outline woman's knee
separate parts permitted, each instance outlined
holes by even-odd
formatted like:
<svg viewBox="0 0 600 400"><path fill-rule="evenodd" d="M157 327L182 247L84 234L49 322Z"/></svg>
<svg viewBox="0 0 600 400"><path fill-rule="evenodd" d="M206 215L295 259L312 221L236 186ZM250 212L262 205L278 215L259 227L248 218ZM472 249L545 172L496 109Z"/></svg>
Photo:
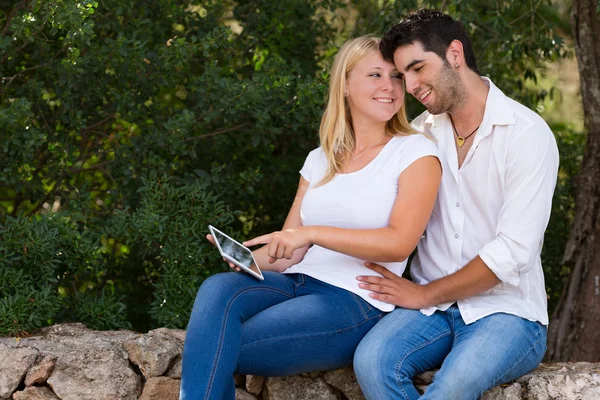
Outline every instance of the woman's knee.
<svg viewBox="0 0 600 400"><path fill-rule="evenodd" d="M204 280L199 289L196 295L195 304L201 305L215 302L216 303L221 303L231 298L233 294L252 282L245 279L245 277L240 274L229 272L224 272L213 275Z"/></svg>

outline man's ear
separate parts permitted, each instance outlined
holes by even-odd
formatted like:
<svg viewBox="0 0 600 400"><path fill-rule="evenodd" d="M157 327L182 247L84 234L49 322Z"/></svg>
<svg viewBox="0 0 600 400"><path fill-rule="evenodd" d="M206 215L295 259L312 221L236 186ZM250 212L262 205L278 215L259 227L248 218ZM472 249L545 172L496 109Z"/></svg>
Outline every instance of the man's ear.
<svg viewBox="0 0 600 400"><path fill-rule="evenodd" d="M458 40L453 40L449 45L446 52L446 58L449 64L453 68L457 69L464 65L464 56L463 47L462 43Z"/></svg>

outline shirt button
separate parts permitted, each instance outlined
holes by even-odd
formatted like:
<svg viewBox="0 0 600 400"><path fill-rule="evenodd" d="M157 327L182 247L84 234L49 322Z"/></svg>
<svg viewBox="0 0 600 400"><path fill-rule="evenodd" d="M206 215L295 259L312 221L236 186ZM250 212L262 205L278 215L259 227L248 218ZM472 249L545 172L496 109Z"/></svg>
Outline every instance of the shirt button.
<svg viewBox="0 0 600 400"><path fill-rule="evenodd" d="M459 202L456 202L456 207L459 207L460 206Z"/></svg>
<svg viewBox="0 0 600 400"><path fill-rule="evenodd" d="M459 238L459 234L455 234L455 238Z"/></svg>

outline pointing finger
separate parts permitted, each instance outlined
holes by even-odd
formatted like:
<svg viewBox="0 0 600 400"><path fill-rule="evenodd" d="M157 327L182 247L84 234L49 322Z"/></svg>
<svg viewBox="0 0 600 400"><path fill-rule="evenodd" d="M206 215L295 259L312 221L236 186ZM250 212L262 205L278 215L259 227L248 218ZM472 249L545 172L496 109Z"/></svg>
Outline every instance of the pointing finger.
<svg viewBox="0 0 600 400"><path fill-rule="evenodd" d="M273 233L269 234L266 234L244 242L242 244L245 246L249 247L260 244L266 244L270 243L272 239Z"/></svg>

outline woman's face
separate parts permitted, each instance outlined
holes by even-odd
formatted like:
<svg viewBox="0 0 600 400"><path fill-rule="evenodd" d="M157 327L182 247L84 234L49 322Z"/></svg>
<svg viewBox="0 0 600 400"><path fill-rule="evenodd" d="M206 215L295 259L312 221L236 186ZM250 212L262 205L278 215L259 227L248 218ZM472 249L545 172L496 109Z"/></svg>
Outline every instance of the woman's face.
<svg viewBox="0 0 600 400"><path fill-rule="evenodd" d="M404 101L404 85L402 77L398 72L394 64L385 61L379 51L374 51L371 55L359 62L348 74L346 85L347 99L350 107L353 123L379 123L389 121L399 110L402 106Z"/></svg>

